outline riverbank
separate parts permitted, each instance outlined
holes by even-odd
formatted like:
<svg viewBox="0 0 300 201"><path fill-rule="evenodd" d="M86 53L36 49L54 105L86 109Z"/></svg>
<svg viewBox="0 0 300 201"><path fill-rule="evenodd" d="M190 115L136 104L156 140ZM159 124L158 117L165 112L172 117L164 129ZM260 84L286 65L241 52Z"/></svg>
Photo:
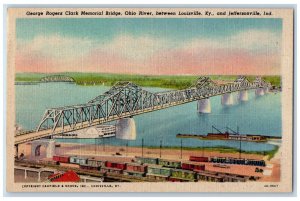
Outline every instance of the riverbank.
<svg viewBox="0 0 300 201"><path fill-rule="evenodd" d="M109 146L68 143L56 143L60 146L55 147L55 154L58 155L79 156L84 157L94 158L98 160L120 162L130 162L135 161L135 157L143 156L144 157L160 158L181 161L189 161L189 156L222 157L228 157L239 158L239 152L220 152L220 149L216 148L212 148L200 150L196 148L192 149L179 149L174 147L170 148L169 147L161 149L157 147L143 147ZM243 166L235 164L227 164L227 168L218 167L211 163L199 162L205 165L206 171L212 171L235 174L250 176L256 176L261 178L260 181L280 181L280 160L267 160L267 156L253 153L241 153L241 157L243 158L259 160L266 160L267 166L262 168L265 173L257 172L255 166L249 166L245 165ZM24 153L26 158L30 159L31 153L31 148L30 144L20 145L19 150ZM35 159L51 160L46 158L45 148L41 147L41 156Z"/></svg>
<svg viewBox="0 0 300 201"><path fill-rule="evenodd" d="M40 81L44 77L54 75L62 75L72 77L77 85L100 85L111 86L120 81L130 81L140 86L147 87L155 87L175 89L184 89L190 87L197 79L201 75L195 76L190 76L186 75L182 76L173 75L175 76L168 75L161 76L139 75L116 74L90 73L65 72L63 73L50 74L38 73L17 73L15 79L16 82L36 82ZM226 82L232 82L238 77L234 75L206 75L214 81L223 83ZM272 85L276 86L280 86L280 76L262 76L266 81L271 82ZM256 76L247 76L249 81L253 81Z"/></svg>
<svg viewBox="0 0 300 201"><path fill-rule="evenodd" d="M69 143L62 143L56 142L56 154L65 155L77 155L96 156L100 155L105 156L128 156L133 157L137 156L154 157L159 157L163 156L164 158L173 159L180 159L189 160L189 156L196 155L194 156L219 157L228 157L239 158L241 154L242 158L262 160L269 160L276 154L278 150L278 145L274 150L262 152L254 151L243 151L240 153L238 149L227 147L209 147L197 148L183 147L181 150L181 147L164 147L160 149L159 147L141 147L102 145L85 144ZM31 153L31 147L28 143L27 145L22 145L19 149L20 153L24 153L26 157L30 157ZM40 156L43 157L43 155Z"/></svg>

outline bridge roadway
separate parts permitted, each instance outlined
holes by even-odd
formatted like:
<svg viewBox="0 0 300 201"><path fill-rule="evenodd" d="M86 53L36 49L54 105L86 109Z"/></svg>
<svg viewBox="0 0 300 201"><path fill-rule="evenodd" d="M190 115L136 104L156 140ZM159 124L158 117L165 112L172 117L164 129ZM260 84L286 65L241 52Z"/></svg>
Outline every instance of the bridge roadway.
<svg viewBox="0 0 300 201"><path fill-rule="evenodd" d="M15 136L15 145L24 143L42 138L57 135L66 132L68 132L82 129L97 125L108 122L114 121L119 119L133 116L158 110L164 109L170 107L179 105L195 101L195 100L191 99L193 100L187 100L175 103L171 103L166 105L156 106L153 107L153 108L138 110L132 113L129 112L123 113L120 115L115 115L111 116L108 118L102 118L98 120L94 120L93 122L87 121L80 123L80 125L73 127L70 125L62 127L58 127L53 133L53 129L47 129L29 133L20 134ZM219 94L215 94L215 96L217 96L225 93L221 93ZM206 96L208 97L203 97L202 99L211 97L213 96Z"/></svg>
<svg viewBox="0 0 300 201"><path fill-rule="evenodd" d="M129 108L126 104L130 105L125 101L122 111L113 113L112 111L116 110L115 102L120 101L120 97L115 97L117 93L111 92L115 94L109 96L111 102L109 104L107 99L99 101L97 97L89 103L85 105L77 105L81 111L81 114L75 114L76 106L70 106L52 109L49 109L45 114L37 130L16 134L14 144L16 145L28 142L42 138L49 137L63 133L81 129L113 121L124 118L167 108L191 102L212 97L234 92L261 88L270 86L270 84L265 82L261 83L262 82L250 83L246 78L240 79L238 83L227 85L218 86L210 80L204 79L202 78L200 83L198 82L199 89L196 87L184 90L156 93L166 95L171 94L173 97L175 93L180 94L179 98L175 97L175 101L168 101L163 102L158 105L154 105L154 100L153 99L159 96L151 94L152 98L152 105L149 107L144 106L142 101L140 108L136 109L136 103ZM97 108L102 106L105 104L107 105L106 110L107 110L106 115L100 116L100 111L97 112L99 116L96 119L92 112L93 107L88 110L89 116L83 111L87 108L97 106ZM51 120L53 123L52 127L44 129L40 126ZM193 95L188 98L186 96L187 91L191 91L194 90L197 95ZM206 93L197 93L197 90L202 90L206 88ZM142 89L138 88L136 93L141 93ZM70 115L68 118L65 114L70 111ZM118 89L119 91L127 89L125 87ZM127 99L126 92L124 92L124 99ZM54 110L52 117L48 114ZM140 102L140 98L136 98L136 102ZM108 113L108 105L111 107ZM73 119L73 120L70 124L69 119ZM86 118L82 118L85 113ZM120 103L117 107L121 108ZM169 95L167 100L171 99ZM114 86L112 89L117 90ZM57 112L61 116L56 115ZM75 118L79 118L75 121L74 120ZM138 96L144 96L142 94Z"/></svg>

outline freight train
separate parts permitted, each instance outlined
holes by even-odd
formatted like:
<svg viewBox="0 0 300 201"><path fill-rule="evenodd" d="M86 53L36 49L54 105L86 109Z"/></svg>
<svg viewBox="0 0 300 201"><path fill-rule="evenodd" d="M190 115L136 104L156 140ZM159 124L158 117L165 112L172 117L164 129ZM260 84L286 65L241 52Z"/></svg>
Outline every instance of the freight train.
<svg viewBox="0 0 300 201"><path fill-rule="evenodd" d="M246 165L255 166L259 166L263 167L267 165L266 164L264 160L259 160L240 158L222 157L204 157L190 156L190 161L203 162L219 163L230 164Z"/></svg>
<svg viewBox="0 0 300 201"><path fill-rule="evenodd" d="M145 177L157 180L158 181L170 181L174 182L181 181L179 182L188 181L197 181L202 180L209 181L226 182L246 181L247 177L239 175L231 174L224 174L205 171L205 164L200 164L199 161L208 163L209 159L191 157L192 160L188 162L183 162L179 161L162 159L158 158L136 157L134 161L129 163L106 161L97 160L93 158L88 158L73 156L53 156L53 161L58 165L61 163L78 164L80 169L91 171L98 171L104 174L119 174L132 176L139 177Z"/></svg>

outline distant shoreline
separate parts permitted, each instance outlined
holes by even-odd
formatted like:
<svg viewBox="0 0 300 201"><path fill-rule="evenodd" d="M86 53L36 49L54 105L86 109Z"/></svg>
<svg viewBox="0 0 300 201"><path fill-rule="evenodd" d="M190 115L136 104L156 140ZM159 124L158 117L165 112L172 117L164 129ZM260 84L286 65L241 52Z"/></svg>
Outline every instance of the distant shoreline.
<svg viewBox="0 0 300 201"><path fill-rule="evenodd" d="M164 75L160 76L148 75L138 75L116 74L88 73L69 73L54 73L50 74L38 73L16 73L15 82L17 84L22 84L31 83L35 84L44 83L39 81L44 77L55 75L61 75L68 76L74 79L74 83L78 85L89 86L98 85L111 86L120 81L129 81L134 83L140 86L147 87L155 87L175 89L184 89L190 87L196 81L199 76L189 75ZM231 82L235 80L238 76L234 75L204 75L210 77L214 81L222 81ZM280 76L274 76L262 76L265 80L269 82L275 86L280 86L281 78ZM254 80L256 76L250 75L246 76L250 82Z"/></svg>

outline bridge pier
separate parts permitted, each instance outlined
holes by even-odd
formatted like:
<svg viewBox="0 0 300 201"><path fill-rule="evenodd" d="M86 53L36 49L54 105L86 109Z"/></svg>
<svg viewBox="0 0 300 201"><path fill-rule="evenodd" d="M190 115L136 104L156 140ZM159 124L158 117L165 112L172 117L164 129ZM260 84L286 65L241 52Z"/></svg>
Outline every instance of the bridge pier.
<svg viewBox="0 0 300 201"><path fill-rule="evenodd" d="M46 149L46 157L48 158L52 158L55 153L55 140L53 139L49 139L51 140L38 140L32 141L31 146L31 157L35 158L35 157L39 156L41 146L44 146Z"/></svg>
<svg viewBox="0 0 300 201"><path fill-rule="evenodd" d="M263 96L265 94L264 89L265 88L258 88L255 90L255 94L258 96Z"/></svg>
<svg viewBox="0 0 300 201"><path fill-rule="evenodd" d="M133 118L124 118L119 120L118 120L116 124L116 138L120 139L129 140L135 140L136 138L136 127L135 122Z"/></svg>
<svg viewBox="0 0 300 201"><path fill-rule="evenodd" d="M222 105L233 105L233 98L231 93L225 93L227 94L223 94L221 98L221 101Z"/></svg>
<svg viewBox="0 0 300 201"><path fill-rule="evenodd" d="M264 94L270 93L269 92L269 88L264 88Z"/></svg>
<svg viewBox="0 0 300 201"><path fill-rule="evenodd" d="M211 108L210 99L208 98L204 99L202 99L197 101L197 111L200 113L211 113Z"/></svg>
<svg viewBox="0 0 300 201"><path fill-rule="evenodd" d="M238 95L239 102L240 101L248 101L248 91L246 90L244 91L240 91Z"/></svg>

